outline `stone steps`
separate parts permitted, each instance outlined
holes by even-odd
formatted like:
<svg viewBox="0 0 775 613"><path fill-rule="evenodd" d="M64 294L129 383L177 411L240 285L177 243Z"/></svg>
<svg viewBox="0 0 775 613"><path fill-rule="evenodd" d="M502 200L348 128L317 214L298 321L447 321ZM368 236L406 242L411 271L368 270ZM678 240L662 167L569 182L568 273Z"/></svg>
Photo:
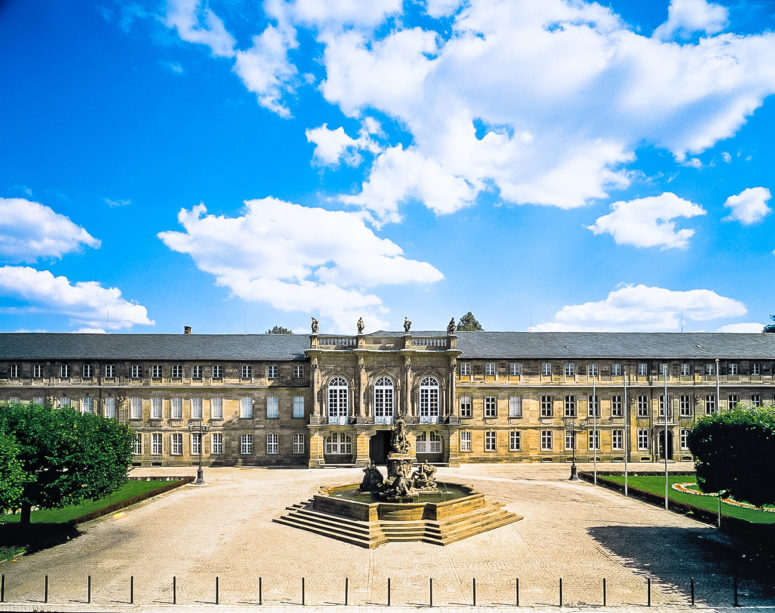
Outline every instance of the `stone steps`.
<svg viewBox="0 0 775 613"><path fill-rule="evenodd" d="M313 510L311 501L295 504L286 508L287 513L274 519L275 522L318 534L365 548L373 548L388 542L403 542L418 541L440 545L446 545L517 521L523 518L505 510L504 505L485 500L483 505L442 520L425 520L395 521L381 520L374 522L361 521Z"/></svg>

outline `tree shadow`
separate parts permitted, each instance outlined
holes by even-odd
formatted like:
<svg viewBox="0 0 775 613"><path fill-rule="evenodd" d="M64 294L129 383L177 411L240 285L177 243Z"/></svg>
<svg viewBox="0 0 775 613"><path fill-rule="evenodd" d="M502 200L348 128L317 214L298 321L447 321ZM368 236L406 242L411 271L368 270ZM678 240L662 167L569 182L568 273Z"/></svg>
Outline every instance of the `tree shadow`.
<svg viewBox="0 0 775 613"><path fill-rule="evenodd" d="M752 554L751 548L734 541L712 529L614 525L587 528L587 533L598 543L618 557L621 563L635 573L658 582L661 590L681 601L689 600L691 580L694 579L696 599L712 605L732 605L734 601L734 582L737 578L740 605L771 605L775 600L775 563Z"/></svg>
<svg viewBox="0 0 775 613"><path fill-rule="evenodd" d="M32 553L62 544L75 538L82 534L74 524L68 522L62 523L33 523L26 530L22 529L18 523L10 523L0 524L0 546L24 548L27 554Z"/></svg>

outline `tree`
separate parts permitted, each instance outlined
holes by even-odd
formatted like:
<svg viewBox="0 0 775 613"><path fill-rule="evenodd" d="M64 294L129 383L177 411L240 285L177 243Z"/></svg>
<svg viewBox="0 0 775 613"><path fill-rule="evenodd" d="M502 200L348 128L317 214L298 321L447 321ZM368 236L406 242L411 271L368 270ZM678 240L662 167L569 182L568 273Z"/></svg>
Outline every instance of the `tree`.
<svg viewBox="0 0 775 613"><path fill-rule="evenodd" d="M726 489L736 500L745 501L758 506L775 503L775 481L772 477L772 469L775 464L775 406L763 407L741 408L700 418L689 432L688 443L695 460L697 483L704 492L719 492Z"/></svg>
<svg viewBox="0 0 775 613"><path fill-rule="evenodd" d="M266 334L292 334L294 333L290 330L284 327L275 325L274 327L266 331Z"/></svg>
<svg viewBox="0 0 775 613"><path fill-rule="evenodd" d="M20 449L18 444L12 436L0 432L0 510L9 510L19 507L18 502L23 492L25 483L30 479L23 469L19 456Z"/></svg>
<svg viewBox="0 0 775 613"><path fill-rule="evenodd" d="M483 328L471 311L469 311L459 319L457 326L457 331L483 331Z"/></svg>
<svg viewBox="0 0 775 613"><path fill-rule="evenodd" d="M13 439L18 449L16 455L24 475L22 494L3 506L7 509L21 508L21 527L29 527L31 508L59 508L101 498L118 489L126 480L127 470L132 457L134 434L130 426L92 414L81 414L71 407L57 409L35 405L12 404L0 407L0 432Z"/></svg>

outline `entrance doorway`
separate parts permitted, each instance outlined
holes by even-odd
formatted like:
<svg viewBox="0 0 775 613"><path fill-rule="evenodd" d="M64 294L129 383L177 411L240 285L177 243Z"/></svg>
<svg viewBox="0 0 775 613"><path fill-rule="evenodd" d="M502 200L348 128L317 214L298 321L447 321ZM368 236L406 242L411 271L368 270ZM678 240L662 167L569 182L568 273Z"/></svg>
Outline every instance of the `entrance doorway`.
<svg viewBox="0 0 775 613"><path fill-rule="evenodd" d="M665 435L664 430L657 432L658 440L659 458L664 460L665 456L664 450L665 440ZM668 430L667 435L667 443L668 447L667 452L667 459L672 461L673 457L673 433Z"/></svg>
<svg viewBox="0 0 775 613"><path fill-rule="evenodd" d="M370 438L369 447L369 459L376 464L386 464L387 455L390 443L391 431L389 430L379 430Z"/></svg>

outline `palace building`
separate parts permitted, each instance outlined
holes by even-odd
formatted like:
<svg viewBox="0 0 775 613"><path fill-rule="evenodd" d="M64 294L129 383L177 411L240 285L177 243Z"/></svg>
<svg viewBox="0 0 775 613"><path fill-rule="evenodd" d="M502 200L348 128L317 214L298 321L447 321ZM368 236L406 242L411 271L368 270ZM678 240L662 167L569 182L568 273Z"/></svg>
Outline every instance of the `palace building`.
<svg viewBox="0 0 775 613"><path fill-rule="evenodd" d="M690 460L685 437L692 422L705 415L743 404L759 405L775 399L775 334L689 333L555 333L521 332L379 332L349 336L316 333L308 335L198 335L136 334L0 333L0 401L71 406L130 424L137 433L134 464L145 466L195 465L201 456L205 465L303 465L314 467L383 463L392 422L400 414L406 421L411 451L418 460L453 465L468 462L568 462L574 454L578 460L622 461L655 461L664 457L664 430L667 426L667 458Z"/></svg>

